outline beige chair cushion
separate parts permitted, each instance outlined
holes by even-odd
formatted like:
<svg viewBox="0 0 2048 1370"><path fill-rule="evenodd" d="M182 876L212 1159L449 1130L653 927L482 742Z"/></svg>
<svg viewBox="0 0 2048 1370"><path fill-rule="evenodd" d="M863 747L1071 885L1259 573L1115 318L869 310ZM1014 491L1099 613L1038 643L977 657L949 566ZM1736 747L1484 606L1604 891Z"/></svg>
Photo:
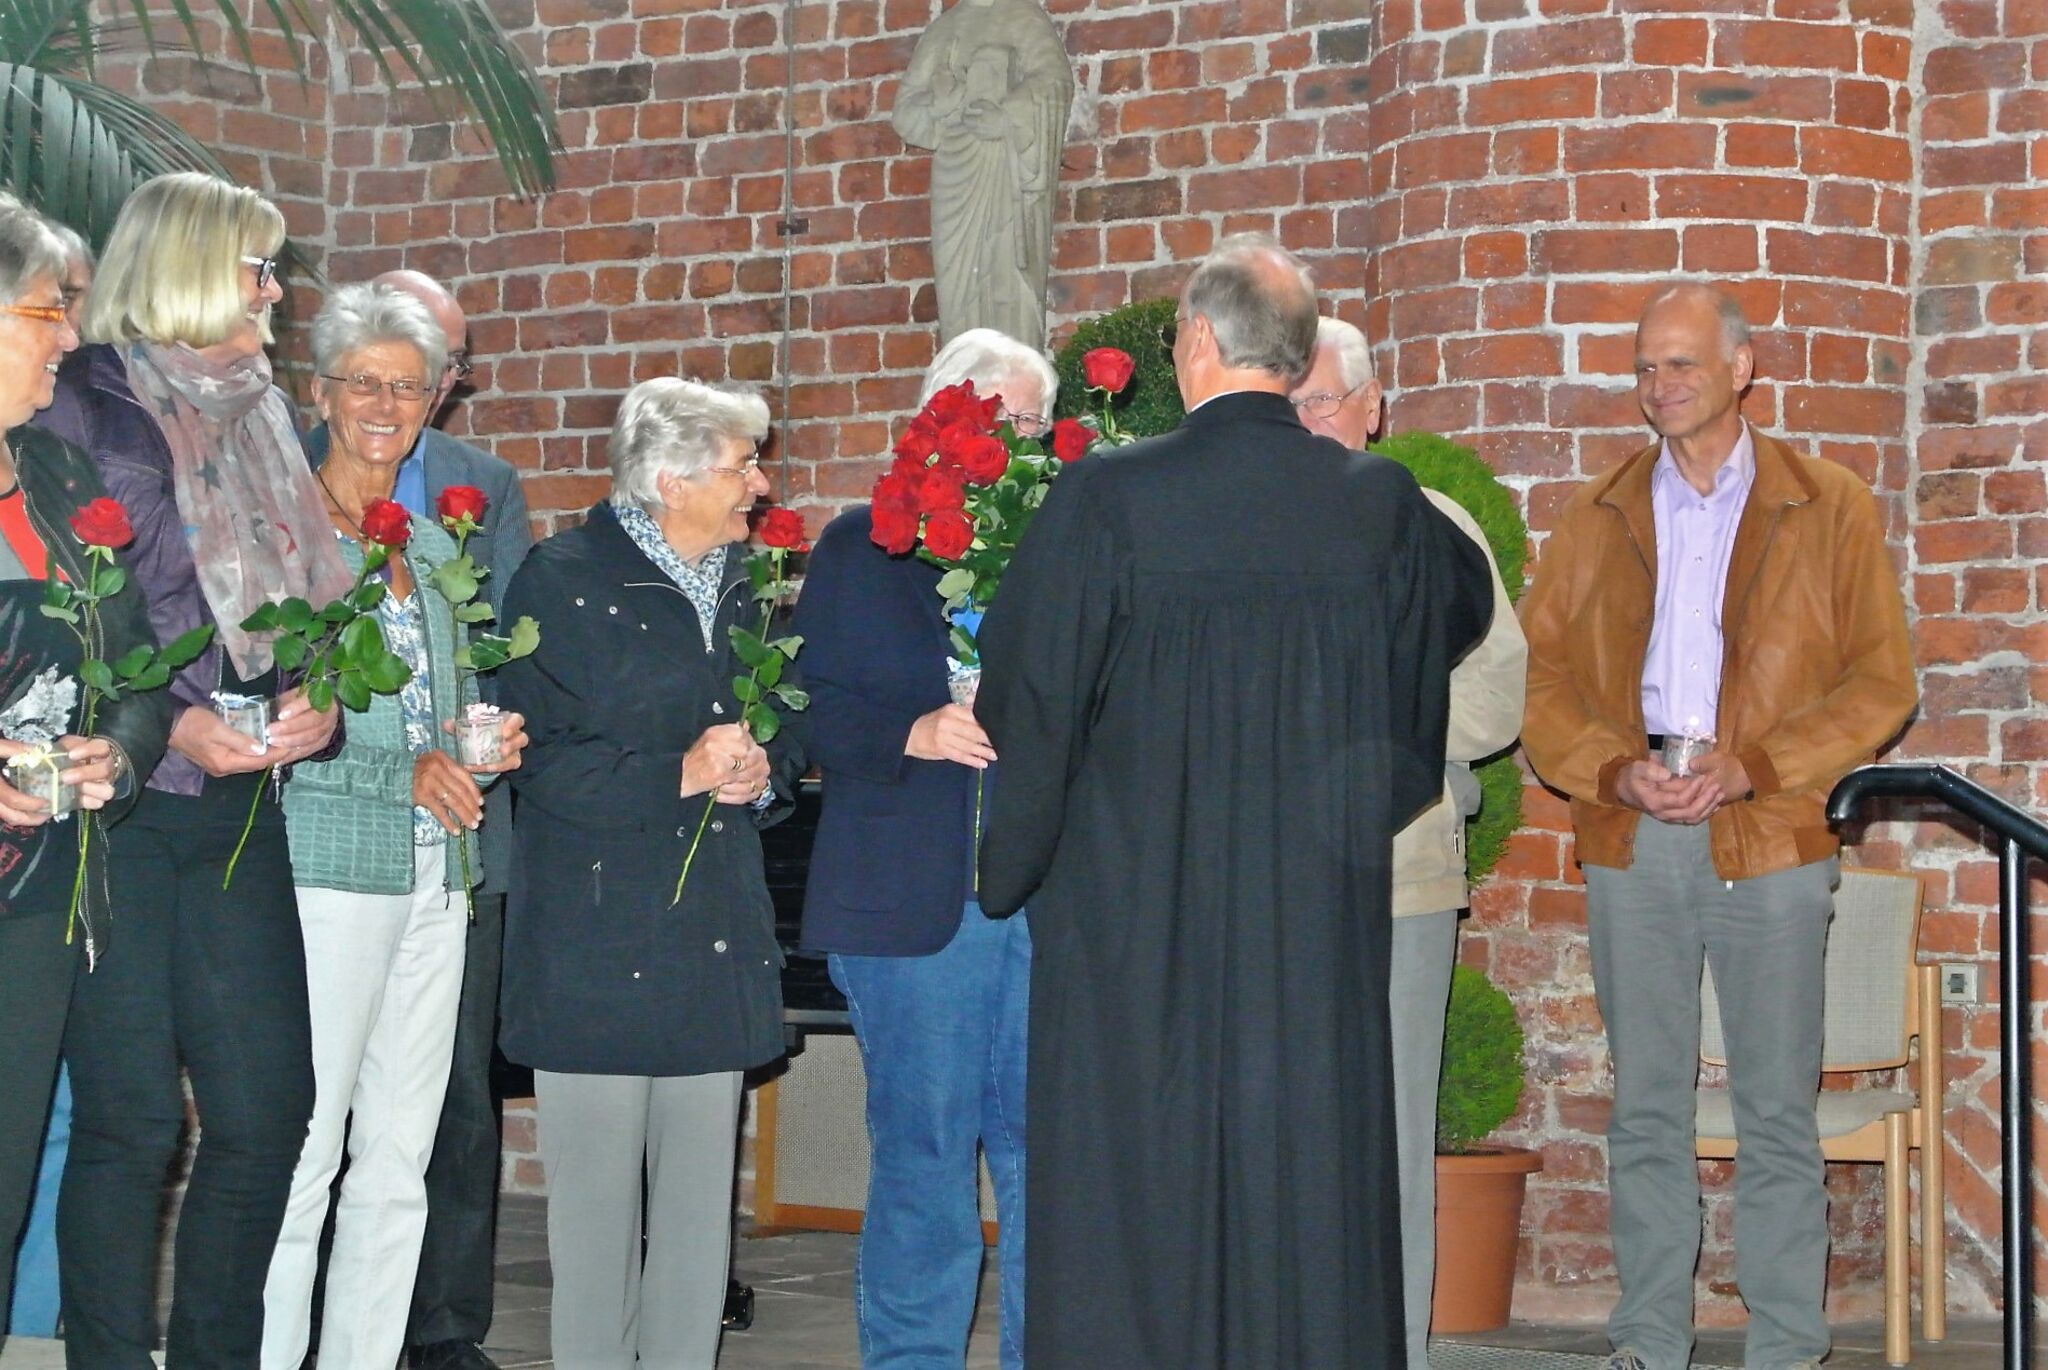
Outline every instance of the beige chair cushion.
<svg viewBox="0 0 2048 1370"><path fill-rule="evenodd" d="M1824 1139L1850 1134L1890 1113L1910 1110L1914 1105L1914 1095L1896 1091L1823 1091L1819 1097L1816 1111L1820 1137ZM1698 1090L1696 1133L1702 1138L1731 1139L1736 1137L1732 1099L1728 1089L1710 1088Z"/></svg>

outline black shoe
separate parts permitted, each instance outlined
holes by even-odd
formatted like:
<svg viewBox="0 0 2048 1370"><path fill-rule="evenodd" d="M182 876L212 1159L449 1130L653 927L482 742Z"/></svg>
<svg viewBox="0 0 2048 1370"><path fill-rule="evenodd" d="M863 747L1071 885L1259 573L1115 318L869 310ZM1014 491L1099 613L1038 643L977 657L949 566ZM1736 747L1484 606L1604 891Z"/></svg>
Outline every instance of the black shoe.
<svg viewBox="0 0 2048 1370"><path fill-rule="evenodd" d="M408 1348L406 1362L410 1370L499 1370L498 1366L474 1343L464 1340L448 1340Z"/></svg>
<svg viewBox="0 0 2048 1370"><path fill-rule="evenodd" d="M728 1287L723 1311L722 1326L726 1330L745 1331L751 1328L754 1320L755 1293L752 1287L729 1278Z"/></svg>

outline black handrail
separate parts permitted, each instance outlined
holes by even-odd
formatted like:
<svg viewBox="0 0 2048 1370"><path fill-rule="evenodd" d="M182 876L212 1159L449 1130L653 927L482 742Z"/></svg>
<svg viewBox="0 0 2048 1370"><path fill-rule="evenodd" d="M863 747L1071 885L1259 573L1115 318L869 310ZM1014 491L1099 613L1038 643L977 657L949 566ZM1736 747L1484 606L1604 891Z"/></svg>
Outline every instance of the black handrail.
<svg viewBox="0 0 2048 1370"><path fill-rule="evenodd" d="M1937 799L1987 828L1999 841L2001 849L2000 908L2002 1218L2004 1365L2010 1370L2023 1370L2032 1364L2031 1219L2032 1172L2028 1123L2031 1117L2030 1048L2026 1032L2029 1020L2029 910L2025 867L2027 856L2048 861L2048 825L1947 767L1928 765L1877 765L1861 767L1844 777L1830 794L1826 811L1830 823L1848 822L1864 800L1884 796ZM1922 1233L1923 1242L1942 1238Z"/></svg>

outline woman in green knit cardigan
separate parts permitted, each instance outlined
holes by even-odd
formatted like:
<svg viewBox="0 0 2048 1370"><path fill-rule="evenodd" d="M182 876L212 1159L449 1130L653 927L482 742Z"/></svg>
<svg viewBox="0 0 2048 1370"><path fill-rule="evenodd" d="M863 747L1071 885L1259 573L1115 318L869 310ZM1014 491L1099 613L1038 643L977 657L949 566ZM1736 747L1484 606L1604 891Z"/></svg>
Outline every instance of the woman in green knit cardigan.
<svg viewBox="0 0 2048 1370"><path fill-rule="evenodd" d="M340 1195L321 1322L320 1361L343 1366L393 1365L400 1354L426 1215L425 1175L445 1093L462 982L470 880L481 874L471 833L482 817L481 784L516 766L526 738L517 714L505 715L499 764L467 768L457 761L453 724L477 695L454 661L464 630L429 578L458 551L451 537L426 513L412 509L404 548L387 563L389 590L377 613L387 643L412 669L409 683L348 720L346 742L333 759L295 769L284 802L307 963L316 1085L315 1107L265 1287L264 1370L295 1370L305 1358L320 1233L346 1130L351 1164ZM447 363L444 337L421 303L387 286L354 286L336 292L313 323L318 400L332 443L319 477L345 560L359 572L368 528L389 543L380 523L398 518L392 497L406 495L402 476Z"/></svg>

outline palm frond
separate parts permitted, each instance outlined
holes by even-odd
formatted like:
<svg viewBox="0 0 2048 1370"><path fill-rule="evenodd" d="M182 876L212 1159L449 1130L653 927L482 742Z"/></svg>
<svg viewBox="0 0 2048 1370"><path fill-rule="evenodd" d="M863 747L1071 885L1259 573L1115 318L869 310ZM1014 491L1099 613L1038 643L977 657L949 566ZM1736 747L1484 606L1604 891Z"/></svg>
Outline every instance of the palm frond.
<svg viewBox="0 0 2048 1370"><path fill-rule="evenodd" d="M231 180L214 155L172 122L130 98L89 81L0 60L0 185L96 242L102 242L127 194L143 180L169 170L198 170Z"/></svg>

